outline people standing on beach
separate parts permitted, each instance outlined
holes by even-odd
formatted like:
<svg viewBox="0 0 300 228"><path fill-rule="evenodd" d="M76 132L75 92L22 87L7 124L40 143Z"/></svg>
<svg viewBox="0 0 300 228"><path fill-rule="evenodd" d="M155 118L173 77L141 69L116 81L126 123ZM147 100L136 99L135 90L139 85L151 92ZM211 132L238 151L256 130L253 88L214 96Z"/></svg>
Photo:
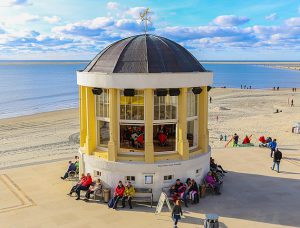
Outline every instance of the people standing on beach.
<svg viewBox="0 0 300 228"><path fill-rule="evenodd" d="M276 139L272 139L274 140L270 142L269 145L271 152L270 157L273 157L273 152L274 154L276 147L277 149L277 140Z"/></svg>
<svg viewBox="0 0 300 228"><path fill-rule="evenodd" d="M291 107L295 106L294 105L294 100L292 98L291 103Z"/></svg>
<svg viewBox="0 0 300 228"><path fill-rule="evenodd" d="M277 91L279 91L279 87L277 87Z"/></svg>
<svg viewBox="0 0 300 228"><path fill-rule="evenodd" d="M249 90L250 89L253 87L249 86Z"/></svg>
<svg viewBox="0 0 300 228"><path fill-rule="evenodd" d="M235 133L233 137L233 146L235 147L239 146L238 145L239 136Z"/></svg>
<svg viewBox="0 0 300 228"><path fill-rule="evenodd" d="M212 97L210 97L209 101L210 99L210 103L212 103Z"/></svg>
<svg viewBox="0 0 300 228"><path fill-rule="evenodd" d="M177 228L178 221L182 218L181 217L183 214L180 201L178 198L178 201L177 199L174 207L172 211L172 217L174 221L174 228Z"/></svg>
<svg viewBox="0 0 300 228"><path fill-rule="evenodd" d="M279 150L278 148L277 148L274 154L273 163L272 170L274 170L276 164L277 168L277 173L281 172L279 170L280 162L282 158L282 154Z"/></svg>
<svg viewBox="0 0 300 228"><path fill-rule="evenodd" d="M244 89L246 89L246 85L244 85Z"/></svg>
<svg viewBox="0 0 300 228"><path fill-rule="evenodd" d="M243 88L242 84L241 86L241 90Z"/></svg>

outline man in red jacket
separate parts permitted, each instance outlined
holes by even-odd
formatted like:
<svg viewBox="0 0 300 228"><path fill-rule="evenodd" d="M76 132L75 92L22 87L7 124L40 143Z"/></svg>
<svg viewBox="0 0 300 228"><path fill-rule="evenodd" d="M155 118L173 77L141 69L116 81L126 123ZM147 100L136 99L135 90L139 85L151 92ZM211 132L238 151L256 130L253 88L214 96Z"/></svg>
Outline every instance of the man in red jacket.
<svg viewBox="0 0 300 228"><path fill-rule="evenodd" d="M119 181L118 185L115 190L114 195L114 204L113 209L116 209L117 207L118 201L123 198L124 193L125 189L124 185L123 185L122 181Z"/></svg>
<svg viewBox="0 0 300 228"><path fill-rule="evenodd" d="M90 188L89 187L92 183L92 179L90 173L87 173L86 179L84 179L81 183L81 184L76 190L77 197L76 200L79 200L80 198L80 191L82 190L86 191Z"/></svg>

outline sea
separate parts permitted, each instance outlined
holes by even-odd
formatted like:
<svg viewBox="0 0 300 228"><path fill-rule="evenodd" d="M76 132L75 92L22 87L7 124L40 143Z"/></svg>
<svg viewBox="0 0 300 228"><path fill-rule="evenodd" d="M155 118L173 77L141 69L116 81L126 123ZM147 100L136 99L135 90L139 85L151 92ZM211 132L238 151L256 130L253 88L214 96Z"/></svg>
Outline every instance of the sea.
<svg viewBox="0 0 300 228"><path fill-rule="evenodd" d="M0 119L65 109L74 108L78 107L78 87L76 83L76 70L82 70L88 63L88 61L0 61ZM253 64L235 64L210 62L206 63L201 63L206 69L214 72L214 83L212 86L218 87L239 88L244 85L253 89L270 89L274 87L287 88L295 87L300 88L300 71L272 68L268 66Z"/></svg>

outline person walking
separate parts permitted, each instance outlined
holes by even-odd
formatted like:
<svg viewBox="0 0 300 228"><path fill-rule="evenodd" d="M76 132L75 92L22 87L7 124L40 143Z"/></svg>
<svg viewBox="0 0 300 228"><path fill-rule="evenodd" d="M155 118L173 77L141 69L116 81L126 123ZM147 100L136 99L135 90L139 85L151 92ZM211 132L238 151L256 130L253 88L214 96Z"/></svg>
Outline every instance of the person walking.
<svg viewBox="0 0 300 228"><path fill-rule="evenodd" d="M273 163L272 170L274 170L276 164L277 168L277 173L279 173L280 162L282 158L282 154L278 149L278 147L274 153Z"/></svg>
<svg viewBox="0 0 300 228"><path fill-rule="evenodd" d="M235 133L233 137L233 147L237 147L238 145L239 136Z"/></svg>
<svg viewBox="0 0 300 228"><path fill-rule="evenodd" d="M294 105L294 102L292 98L291 103L291 107L295 106Z"/></svg>
<svg viewBox="0 0 300 228"><path fill-rule="evenodd" d="M212 103L212 97L210 97L209 101L210 99L210 103Z"/></svg>
<svg viewBox="0 0 300 228"><path fill-rule="evenodd" d="M177 200L175 205L172 211L172 217L174 221L174 228L177 228L178 221L182 218L181 217L183 214L180 202L180 200Z"/></svg>
<svg viewBox="0 0 300 228"><path fill-rule="evenodd" d="M270 157L273 157L273 153L274 153L277 146L277 140L275 139L273 139L273 141L269 143L269 145L271 152Z"/></svg>

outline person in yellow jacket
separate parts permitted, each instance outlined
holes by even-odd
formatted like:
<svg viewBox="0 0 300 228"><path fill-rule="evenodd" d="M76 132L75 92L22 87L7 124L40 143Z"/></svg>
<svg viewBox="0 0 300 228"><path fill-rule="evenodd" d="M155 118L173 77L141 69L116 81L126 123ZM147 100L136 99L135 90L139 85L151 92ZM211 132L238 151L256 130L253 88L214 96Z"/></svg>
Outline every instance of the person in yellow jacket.
<svg viewBox="0 0 300 228"><path fill-rule="evenodd" d="M125 188L124 195L122 199L122 208L125 208L125 201L127 198L130 209L132 209L132 202L131 202L133 197L135 193L135 191L134 186L130 183L132 182L128 182L127 186Z"/></svg>

